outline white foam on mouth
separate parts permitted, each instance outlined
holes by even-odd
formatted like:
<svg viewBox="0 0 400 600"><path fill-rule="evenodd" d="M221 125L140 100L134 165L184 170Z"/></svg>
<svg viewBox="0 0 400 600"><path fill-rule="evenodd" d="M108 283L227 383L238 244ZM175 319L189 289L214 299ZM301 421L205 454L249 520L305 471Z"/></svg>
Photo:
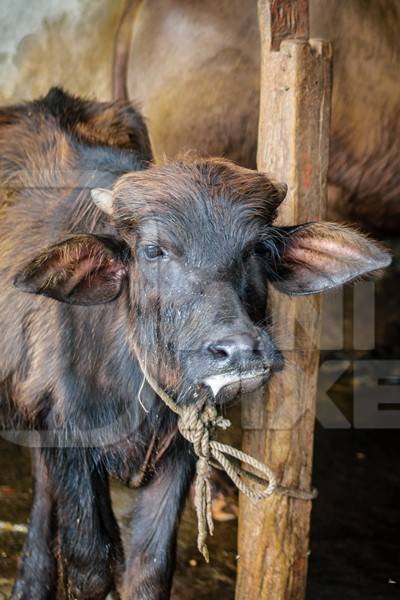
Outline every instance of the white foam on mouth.
<svg viewBox="0 0 400 600"><path fill-rule="evenodd" d="M214 397L216 397L220 390L224 387L235 383L239 383L243 381L256 378L261 377L267 373L267 371L253 371L246 373L241 374L239 373L229 373L214 375L209 377L204 380L204 384L209 386L211 389Z"/></svg>

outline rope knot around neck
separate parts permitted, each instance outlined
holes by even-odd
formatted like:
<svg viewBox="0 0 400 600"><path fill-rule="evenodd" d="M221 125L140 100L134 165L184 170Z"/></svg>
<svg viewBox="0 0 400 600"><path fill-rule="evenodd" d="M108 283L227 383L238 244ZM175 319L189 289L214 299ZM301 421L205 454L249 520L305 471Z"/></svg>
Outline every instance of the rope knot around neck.
<svg viewBox="0 0 400 600"><path fill-rule="evenodd" d="M225 471L239 490L248 497L257 500L269 497L276 494L307 501L315 499L317 495L317 490L307 491L280 485L273 471L265 464L243 452L229 445L218 442L212 438L216 428L226 429L231 425L230 421L218 415L216 406L210 403L207 397L200 399L196 402L185 405L179 405L153 380L139 360L141 368L148 383L160 398L178 417L178 429L183 438L192 444L197 457L195 489L195 506L198 522L198 549L209 563L209 555L206 543L207 535L212 535L214 530L212 515L211 472L211 467ZM241 464L246 464L258 473L245 469ZM260 490L249 485L249 481L258 484Z"/></svg>
<svg viewBox="0 0 400 600"><path fill-rule="evenodd" d="M198 457L208 458L210 454L210 428L214 423L217 416L211 408L204 405L201 409L197 404L192 404L180 410L180 417L178 421L178 428L182 436L187 440L193 444L195 452Z"/></svg>

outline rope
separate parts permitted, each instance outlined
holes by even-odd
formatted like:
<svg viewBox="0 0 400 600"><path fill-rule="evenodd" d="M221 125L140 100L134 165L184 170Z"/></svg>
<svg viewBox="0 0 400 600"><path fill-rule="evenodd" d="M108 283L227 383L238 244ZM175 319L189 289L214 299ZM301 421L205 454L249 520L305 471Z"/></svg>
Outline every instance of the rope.
<svg viewBox="0 0 400 600"><path fill-rule="evenodd" d="M149 384L160 398L178 417L178 428L182 436L193 445L197 457L195 491L195 497L194 501L198 522L198 549L209 563L209 554L206 542L208 534L213 535L214 527L212 516L211 478L211 467L224 470L239 490L249 498L258 500L277 494L308 501L316 498L317 494L316 489L310 492L280 485L277 481L275 474L268 466L245 453L228 445L219 442L210 438L216 428L227 429L231 425L230 421L218 415L216 407L203 398L189 405L180 406L153 380L139 360L140 366ZM265 487L261 490L255 490L246 483L246 478ZM240 462L244 463L261 473L262 477L254 474L241 466Z"/></svg>

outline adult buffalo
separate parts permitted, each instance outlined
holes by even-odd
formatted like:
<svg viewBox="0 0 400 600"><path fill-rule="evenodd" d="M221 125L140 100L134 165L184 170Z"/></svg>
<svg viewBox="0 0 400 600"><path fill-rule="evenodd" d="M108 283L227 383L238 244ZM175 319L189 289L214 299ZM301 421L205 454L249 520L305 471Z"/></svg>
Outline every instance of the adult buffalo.
<svg viewBox="0 0 400 600"><path fill-rule="evenodd" d="M151 390L140 365L179 403L192 402L196 391L212 389L219 404L246 390L253 390L264 384L274 369L282 368L282 360L266 324L265 310L268 281L287 294L310 294L331 288L390 263L387 252L361 234L338 225L315 223L284 228L272 226L276 211L286 189L263 175L221 159L189 160L150 167L150 150L143 120L129 105L86 102L54 89L37 102L0 109L0 158L1 202L0 225L0 409L7 436L34 447L35 492L29 529L13 599L46 600L56 598L57 574L68 599L101 600L116 587L124 600L166 600L169 596L175 556L177 522L193 475L194 453L176 429L176 418ZM133 532L126 567L109 494L108 475L130 483L146 463L148 467L135 507Z"/></svg>
<svg viewBox="0 0 400 600"><path fill-rule="evenodd" d="M260 50L256 0L128 0L127 9L117 37L114 70L114 89L117 97L128 95L138 101L148 122L156 160L165 156L172 158L186 149L196 149L203 155L226 156L245 166L255 168L259 100ZM357 221L371 230L397 233L400 229L400 94L399 75L400 53L400 3L396 0L310 0L311 36L332 40L334 49L334 72L329 201L329 218Z"/></svg>

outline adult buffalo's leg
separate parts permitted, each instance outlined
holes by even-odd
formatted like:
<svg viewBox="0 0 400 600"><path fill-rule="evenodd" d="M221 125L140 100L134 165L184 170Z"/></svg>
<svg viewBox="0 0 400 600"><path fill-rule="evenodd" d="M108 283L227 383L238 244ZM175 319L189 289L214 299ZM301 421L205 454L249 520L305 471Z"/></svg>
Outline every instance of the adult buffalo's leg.
<svg viewBox="0 0 400 600"><path fill-rule="evenodd" d="M41 450L36 448L32 453L33 478L34 482L33 501L30 518L30 525L20 561L17 579L12 594L12 600L53 600L56 586L56 561L53 553L54 539L55 508L52 483Z"/></svg>
<svg viewBox="0 0 400 600"><path fill-rule="evenodd" d="M68 448L68 449L51 451L57 456L52 466L59 475L57 483L57 508L58 556L60 563L60 587L63 591L63 596L70 600L104 600L110 591L115 588L115 580L118 574L118 569L122 569L123 553L118 526L112 511L107 474L93 458L88 450Z"/></svg>
<svg viewBox="0 0 400 600"><path fill-rule="evenodd" d="M194 472L194 456L186 442L181 437L169 451L157 468L157 472L147 486L140 489L133 517L133 531L127 568L125 572L121 594L122 600L169 600L175 563L177 527Z"/></svg>

